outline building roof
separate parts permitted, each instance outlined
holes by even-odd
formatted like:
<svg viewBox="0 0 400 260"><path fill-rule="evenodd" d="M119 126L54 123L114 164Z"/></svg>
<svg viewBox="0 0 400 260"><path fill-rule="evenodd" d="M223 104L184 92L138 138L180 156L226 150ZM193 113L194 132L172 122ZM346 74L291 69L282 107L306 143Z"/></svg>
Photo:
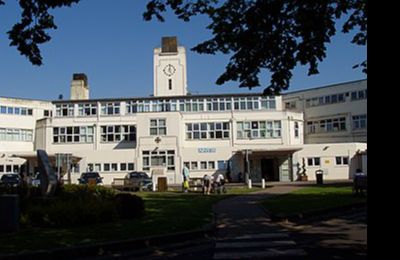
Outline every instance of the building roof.
<svg viewBox="0 0 400 260"><path fill-rule="evenodd" d="M359 80L345 82L332 84L319 87L313 87L311 88L298 90L282 93L283 97L285 95L297 93L311 91L319 90L320 89L334 87L351 84L360 82L367 81L367 79L363 79Z"/></svg>

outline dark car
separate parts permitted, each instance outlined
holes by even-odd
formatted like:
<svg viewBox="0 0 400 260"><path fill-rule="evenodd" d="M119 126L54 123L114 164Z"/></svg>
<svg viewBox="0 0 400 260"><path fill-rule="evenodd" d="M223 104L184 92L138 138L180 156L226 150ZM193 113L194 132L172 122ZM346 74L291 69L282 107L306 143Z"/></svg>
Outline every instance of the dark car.
<svg viewBox="0 0 400 260"><path fill-rule="evenodd" d="M152 191L153 187L153 183L151 178L145 172L133 171L134 172L129 172L125 177L125 183L130 187L135 190L143 190Z"/></svg>
<svg viewBox="0 0 400 260"><path fill-rule="evenodd" d="M102 179L104 178L99 176L101 175L97 172L83 172L78 180L79 182L79 184L92 184L101 185L103 184Z"/></svg>
<svg viewBox="0 0 400 260"><path fill-rule="evenodd" d="M22 185L22 180L18 174L14 173L6 173L4 174L3 174L0 180L0 185L3 187L8 187L6 188L13 187L18 187Z"/></svg>

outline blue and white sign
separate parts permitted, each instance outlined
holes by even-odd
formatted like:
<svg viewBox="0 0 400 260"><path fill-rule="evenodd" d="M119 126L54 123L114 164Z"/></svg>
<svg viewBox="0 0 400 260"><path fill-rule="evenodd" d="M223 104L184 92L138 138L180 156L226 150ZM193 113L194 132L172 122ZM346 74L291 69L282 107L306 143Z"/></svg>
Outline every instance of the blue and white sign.
<svg viewBox="0 0 400 260"><path fill-rule="evenodd" d="M216 148L198 148L198 153L214 153L216 152Z"/></svg>

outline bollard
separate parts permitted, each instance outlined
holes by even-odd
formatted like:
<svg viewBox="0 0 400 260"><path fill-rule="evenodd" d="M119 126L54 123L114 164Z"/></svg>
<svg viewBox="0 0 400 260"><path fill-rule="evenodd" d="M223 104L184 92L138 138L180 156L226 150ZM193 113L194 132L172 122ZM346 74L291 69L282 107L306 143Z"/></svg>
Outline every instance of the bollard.
<svg viewBox="0 0 400 260"><path fill-rule="evenodd" d="M248 188L251 189L252 187L252 182L250 178L248 181Z"/></svg>
<svg viewBox="0 0 400 260"><path fill-rule="evenodd" d="M265 189L265 179L263 177L262 182L262 189Z"/></svg>
<svg viewBox="0 0 400 260"><path fill-rule="evenodd" d="M152 183L152 191L156 191L156 183L154 180Z"/></svg>
<svg viewBox="0 0 400 260"><path fill-rule="evenodd" d="M19 228L19 218L20 214L19 203L19 195L13 194L5 194L0 196L0 231L12 231L10 232L17 231Z"/></svg>

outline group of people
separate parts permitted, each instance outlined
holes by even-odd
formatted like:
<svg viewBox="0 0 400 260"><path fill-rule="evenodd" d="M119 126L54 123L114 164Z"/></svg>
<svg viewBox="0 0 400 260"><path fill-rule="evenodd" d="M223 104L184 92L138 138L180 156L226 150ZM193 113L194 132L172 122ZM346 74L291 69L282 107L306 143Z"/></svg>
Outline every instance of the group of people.
<svg viewBox="0 0 400 260"><path fill-rule="evenodd" d="M213 190L219 192L217 193L221 193L224 186L225 180L223 174L219 173L214 180L214 176L205 174L203 177L203 192L205 195L209 195ZM183 189L186 194L189 190L189 181L190 177L189 173L189 169L186 164L183 168Z"/></svg>

